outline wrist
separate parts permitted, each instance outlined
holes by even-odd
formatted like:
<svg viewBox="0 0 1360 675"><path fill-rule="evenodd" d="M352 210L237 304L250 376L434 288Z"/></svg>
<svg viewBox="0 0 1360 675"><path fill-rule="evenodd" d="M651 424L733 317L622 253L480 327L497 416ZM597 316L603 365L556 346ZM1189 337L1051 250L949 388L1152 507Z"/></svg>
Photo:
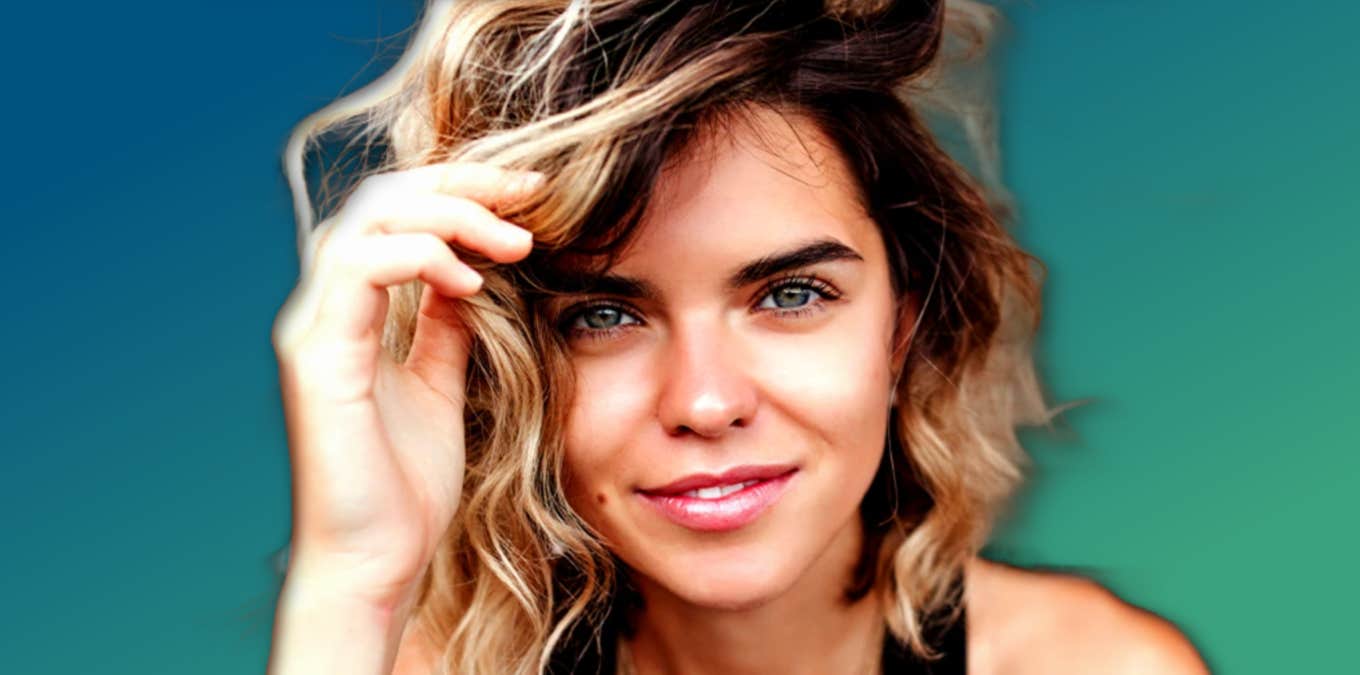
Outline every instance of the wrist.
<svg viewBox="0 0 1360 675"><path fill-rule="evenodd" d="M291 585L300 593L318 598L329 597L338 602L355 605L366 604L372 609L383 614L397 615L413 604L425 572L414 578L407 573L397 574L378 569L370 556L347 555L326 550L321 552L304 546L294 548L290 553L285 580L285 587Z"/></svg>
<svg viewBox="0 0 1360 675"><path fill-rule="evenodd" d="M398 603L376 598L369 590L338 582L338 577L307 573L303 568L291 566L279 595L269 669L270 675L353 674L390 673L405 622L404 608Z"/></svg>

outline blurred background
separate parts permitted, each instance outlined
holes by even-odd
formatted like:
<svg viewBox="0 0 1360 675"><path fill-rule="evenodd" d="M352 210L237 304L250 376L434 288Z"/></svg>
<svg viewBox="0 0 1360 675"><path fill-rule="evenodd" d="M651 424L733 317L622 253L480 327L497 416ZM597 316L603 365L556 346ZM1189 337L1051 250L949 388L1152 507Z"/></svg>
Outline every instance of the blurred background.
<svg viewBox="0 0 1360 675"><path fill-rule="evenodd" d="M1061 432L1025 432L1035 462L1032 482L987 552L1003 561L1081 571L1181 626L1219 673L1338 672L1351 660L1357 590L1356 491L1360 470L1360 356L1357 352L1360 228L1358 101L1360 5L1333 0L1310 3L1035 0L1001 4L1012 25L998 55L1005 177L1020 203L1017 237L1050 266L1039 362L1055 401L1095 400L1066 414ZM179 3L152 0L139 3L27 3L10 9L7 36L0 44L8 82L3 112L10 156L0 208L0 280L4 293L1 513L4 520L0 670L11 673L263 673L278 583L272 557L289 540L289 469L269 330L298 273L291 208L278 160L289 128L307 113L372 78L396 57L419 4L412 0Z"/></svg>

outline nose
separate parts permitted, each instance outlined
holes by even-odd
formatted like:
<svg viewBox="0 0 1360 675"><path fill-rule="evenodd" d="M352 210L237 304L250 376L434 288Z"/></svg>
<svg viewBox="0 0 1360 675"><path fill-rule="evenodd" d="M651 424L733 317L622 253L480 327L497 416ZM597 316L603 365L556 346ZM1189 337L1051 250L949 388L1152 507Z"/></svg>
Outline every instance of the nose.
<svg viewBox="0 0 1360 675"><path fill-rule="evenodd" d="M666 431L673 435L692 434L707 438L718 438L730 429L749 425L757 408L757 389L745 365L751 361L742 357L739 343L720 322L694 322L687 325L677 325L672 332L667 349L661 354L663 379L658 406L658 416Z"/></svg>

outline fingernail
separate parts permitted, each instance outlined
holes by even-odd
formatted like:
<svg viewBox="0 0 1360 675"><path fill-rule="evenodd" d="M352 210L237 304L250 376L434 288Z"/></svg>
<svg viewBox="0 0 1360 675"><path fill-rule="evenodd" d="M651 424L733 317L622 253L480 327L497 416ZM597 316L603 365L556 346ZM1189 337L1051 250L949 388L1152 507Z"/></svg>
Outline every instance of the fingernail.
<svg viewBox="0 0 1360 675"><path fill-rule="evenodd" d="M485 281L482 275L474 270L466 269L463 275L463 279L466 284L475 290L479 290Z"/></svg>
<svg viewBox="0 0 1360 675"><path fill-rule="evenodd" d="M516 227L506 237L511 243L519 245L532 241L533 237L532 233L522 228Z"/></svg>

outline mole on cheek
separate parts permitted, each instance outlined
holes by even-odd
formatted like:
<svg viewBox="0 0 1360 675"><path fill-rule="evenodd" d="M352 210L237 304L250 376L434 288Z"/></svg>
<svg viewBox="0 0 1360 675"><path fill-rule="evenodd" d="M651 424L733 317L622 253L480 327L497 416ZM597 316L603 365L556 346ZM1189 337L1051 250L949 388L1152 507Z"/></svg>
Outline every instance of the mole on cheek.
<svg viewBox="0 0 1360 675"><path fill-rule="evenodd" d="M606 505L607 501L607 496L603 493L597 493L596 498L598 504L602 506Z"/></svg>

